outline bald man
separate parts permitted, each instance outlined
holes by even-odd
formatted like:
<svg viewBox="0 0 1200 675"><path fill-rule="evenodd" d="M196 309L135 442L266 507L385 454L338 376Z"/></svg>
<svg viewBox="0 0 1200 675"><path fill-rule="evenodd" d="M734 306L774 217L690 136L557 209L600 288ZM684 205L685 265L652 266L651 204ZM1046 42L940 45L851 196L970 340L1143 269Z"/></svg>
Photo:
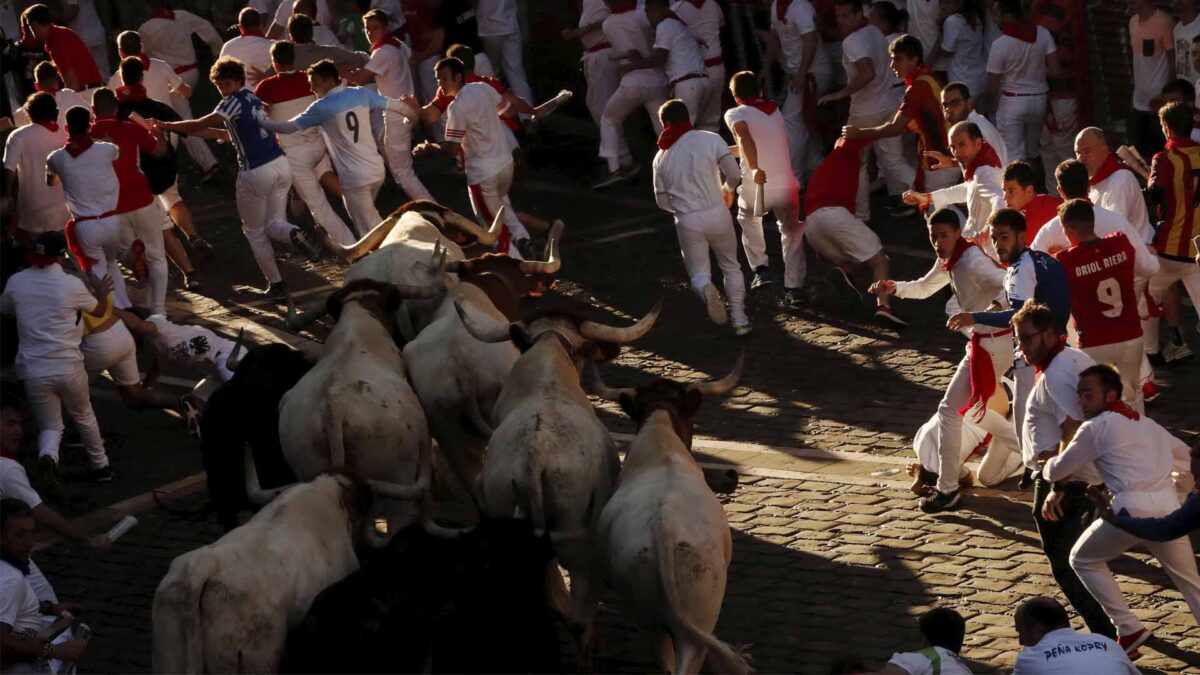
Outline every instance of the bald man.
<svg viewBox="0 0 1200 675"><path fill-rule="evenodd" d="M1093 204L1120 214L1130 223L1138 234L1142 236L1143 242L1148 242L1153 235L1141 187L1134 172L1119 160L1116 155L1112 152L1102 129L1095 127L1088 127L1079 132L1075 140L1075 151L1077 159L1087 167L1090 182L1088 197Z"/></svg>

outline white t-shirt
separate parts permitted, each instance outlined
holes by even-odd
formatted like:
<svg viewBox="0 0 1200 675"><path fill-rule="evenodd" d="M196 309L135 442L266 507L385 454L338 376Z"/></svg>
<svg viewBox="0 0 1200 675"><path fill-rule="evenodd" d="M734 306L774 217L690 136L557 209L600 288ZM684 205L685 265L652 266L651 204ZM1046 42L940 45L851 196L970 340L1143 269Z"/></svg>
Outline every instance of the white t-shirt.
<svg viewBox="0 0 1200 675"><path fill-rule="evenodd" d="M517 13L516 0L478 0L476 15L479 37L515 34L519 32Z"/></svg>
<svg viewBox="0 0 1200 675"><path fill-rule="evenodd" d="M770 26L777 33L786 69L790 72L798 70L802 64L803 54L803 45L802 36L817 32L817 48L810 69L810 73L832 73L832 64L826 50L822 48L817 26L815 10L809 0L794 0L786 10L784 20L780 22L774 0L770 10Z"/></svg>
<svg viewBox="0 0 1200 675"><path fill-rule="evenodd" d="M1127 492L1174 492L1173 469L1178 465L1185 470L1189 462L1188 446L1157 423L1144 415L1134 420L1116 412L1103 412L1093 418L1083 422L1064 451L1047 462L1044 473L1051 481L1063 474L1069 474L1075 466L1084 463L1093 463L1103 479L1106 487L1116 495Z"/></svg>
<svg viewBox="0 0 1200 675"><path fill-rule="evenodd" d="M16 364L22 377L41 377L59 375L83 369L83 357L79 347L83 328L79 312L93 310L98 302L80 279L68 274L56 263L43 268L31 267L15 274L10 278L0 298L0 312L16 315L19 343Z"/></svg>
<svg viewBox="0 0 1200 675"><path fill-rule="evenodd" d="M34 591L27 578L17 569L5 561L0 561L0 622L11 626L14 632L29 637L35 636L43 628L39 608L39 602Z"/></svg>
<svg viewBox="0 0 1200 675"><path fill-rule="evenodd" d="M870 24L845 36L842 42L842 65L845 70L848 82L854 79L857 74L855 63L863 59L869 59L873 67L874 77L870 83L850 96L849 115L874 115L893 110L895 106L891 91L893 73L890 67L890 59L886 38L876 26Z"/></svg>
<svg viewBox="0 0 1200 675"><path fill-rule="evenodd" d="M177 88L183 81L182 79L167 62L156 58L150 58L150 68L144 71L142 84L147 89L147 97L160 103L171 104L171 91ZM108 87L114 90L124 84L119 69L109 78Z"/></svg>
<svg viewBox="0 0 1200 675"><path fill-rule="evenodd" d="M76 157L72 157L65 148L60 148L49 155L46 161L46 171L60 177L68 208L74 217L99 216L116 209L119 193L119 182L112 163L119 157L120 151L116 145L105 142L95 142L88 149Z"/></svg>
<svg viewBox="0 0 1200 675"><path fill-rule="evenodd" d="M1167 53L1174 48L1173 26L1176 21L1161 9L1156 8L1151 18L1143 23L1136 11L1129 21L1129 36L1132 52L1133 85L1132 106L1134 110L1151 112L1151 101L1159 96L1163 87L1167 84L1170 73L1170 65L1174 57ZM1190 60L1190 44L1188 54Z"/></svg>
<svg viewBox="0 0 1200 675"><path fill-rule="evenodd" d="M273 22L283 28L286 37L286 29L288 21L294 12L295 0L283 0L277 7L274 15ZM331 16L329 10L328 3L321 0L316 1L317 10L315 22L319 24L329 25L336 20L336 17ZM314 29L314 42L321 43L317 41Z"/></svg>
<svg viewBox="0 0 1200 675"><path fill-rule="evenodd" d="M458 93L447 109L445 134L447 140L461 143L465 159L464 166L468 184L477 185L500 172L513 161L512 152L514 148L499 116L509 105L488 83L477 82L465 85Z"/></svg>
<svg viewBox="0 0 1200 675"><path fill-rule="evenodd" d="M1049 632L1035 645L1022 649L1018 655L1013 675L1078 675L1085 672L1094 675L1138 675L1140 671L1135 668L1126 654L1111 638L1095 633L1080 633L1068 627Z"/></svg>
<svg viewBox="0 0 1200 675"><path fill-rule="evenodd" d="M24 503L31 509L41 504L42 500L36 491L32 488L25 469L19 461L6 457L0 457L0 498L9 499L16 499Z"/></svg>
<svg viewBox="0 0 1200 675"><path fill-rule="evenodd" d="M1077 387L1080 373L1096 362L1083 351L1066 346L1051 362L1049 366L1037 380L1028 398L1022 429L1022 456L1027 467L1035 467L1037 454L1047 451L1058 451L1062 436L1061 424L1069 417L1077 421L1082 421L1084 417L1078 401Z"/></svg>
<svg viewBox="0 0 1200 675"><path fill-rule="evenodd" d="M253 36L238 36L225 43L220 52L220 57L232 56L242 61L246 68L245 87L253 89L260 78L253 75L251 68L261 72L263 77L269 75L273 68L270 53L274 41L263 37Z"/></svg>
<svg viewBox="0 0 1200 675"><path fill-rule="evenodd" d="M659 149L653 161L653 181L655 194L669 194L675 214L683 215L723 205L719 166L723 163L732 165L735 175L739 174L728 145L719 135L708 131L692 130L684 134L667 150Z"/></svg>
<svg viewBox="0 0 1200 675"><path fill-rule="evenodd" d="M1151 227L1148 213L1140 184L1132 171L1121 169L1089 188L1089 199L1095 206L1107 209L1121 215L1138 233L1137 238L1131 237L1132 242L1151 242L1154 233Z"/></svg>
<svg viewBox="0 0 1200 675"><path fill-rule="evenodd" d="M195 50L192 41L192 35L196 33L216 53L220 52L223 40L209 21L184 10L173 9L174 19L150 18L137 29L143 40L143 52L150 56L164 60L173 67L195 66L196 62Z"/></svg>
<svg viewBox="0 0 1200 675"><path fill-rule="evenodd" d="M758 167L767 173L767 181L763 186L768 190L797 190L797 182L791 168L786 126L779 109L768 115L757 108L747 105L740 105L725 111L724 120L731 133L738 122L745 122L758 152L757 157ZM745 161L742 157L741 164L743 172L749 178Z"/></svg>
<svg viewBox="0 0 1200 675"><path fill-rule="evenodd" d="M69 24L69 28L76 32L88 47L97 47L104 46L106 42L105 28L100 19L95 8L94 0L66 0L65 4L78 6L79 10L74 20Z"/></svg>
<svg viewBox="0 0 1200 675"><path fill-rule="evenodd" d="M947 17L943 25L941 46L944 51L951 52L947 70L949 81L962 82L968 86L973 96L979 96L985 90L987 65L983 45L983 23L973 28L961 14L956 13Z"/></svg>
<svg viewBox="0 0 1200 675"><path fill-rule="evenodd" d="M940 0L907 0L906 5L901 9L906 9L908 16L908 32L918 39L922 43L925 58L927 63L938 41L940 32ZM932 64L933 70L945 70L947 66L947 60L943 58Z"/></svg>
<svg viewBox="0 0 1200 675"><path fill-rule="evenodd" d="M59 131L53 132L39 124L30 124L14 130L6 139L3 158L3 169L17 173L19 185L16 204L21 226L28 230L27 225L36 225L36 221L29 220L29 215L48 209L61 206L64 202L64 193L61 185L47 186L45 182L46 159L49 154L62 147L66 140L65 131L60 127Z"/></svg>
<svg viewBox="0 0 1200 675"><path fill-rule="evenodd" d="M688 74L704 74L703 57L698 43L682 21L668 18L660 22L655 28L655 40L653 48L667 50L668 54L664 68L668 81L672 83Z"/></svg>
<svg viewBox="0 0 1200 675"><path fill-rule="evenodd" d="M364 68L375 75L375 83L380 94L389 98L399 98L404 95L411 95L415 92L410 61L412 52L408 46L402 43L399 47L386 44L371 52L370 58Z"/></svg>
<svg viewBox="0 0 1200 675"><path fill-rule="evenodd" d="M83 107L91 111L90 102L86 100L79 94L71 89L63 87L53 93L58 109L58 124L65 130L66 112L73 107ZM14 123L18 126L23 126L32 122L23 107L18 107L13 110Z"/></svg>
<svg viewBox="0 0 1200 675"><path fill-rule="evenodd" d="M155 314L146 319L159 329L153 340L156 351L165 358L177 364L209 373L216 373L221 381L226 381L232 377L232 373L225 368L225 361L234 348L233 342L217 335L208 329L198 326L175 324L166 319L163 315Z"/></svg>
<svg viewBox="0 0 1200 675"><path fill-rule="evenodd" d="M616 52L622 54L635 51L645 57L651 55L651 46L654 40L654 32L643 10L636 9L615 14L611 14L604 20L603 31L605 38ZM628 86L650 88L666 86L668 81L662 68L641 68L621 75L621 82Z"/></svg>
<svg viewBox="0 0 1200 675"><path fill-rule="evenodd" d="M1192 67L1193 39L1200 34L1200 13L1190 23L1185 25L1182 21L1177 22L1173 29L1175 48L1176 77L1190 81L1195 81L1200 74Z"/></svg>
<svg viewBox="0 0 1200 675"><path fill-rule="evenodd" d="M1008 35L1001 35L992 45L987 61L987 73L1002 75L1001 91L1019 94L1036 94L1048 92L1046 77L1046 58L1058 50L1050 33L1043 26L1037 26L1035 43L1029 43Z"/></svg>
<svg viewBox="0 0 1200 675"><path fill-rule="evenodd" d="M313 42L318 45L328 47L333 47L344 48L338 39L335 32L322 23L315 23L313 27Z"/></svg>
<svg viewBox="0 0 1200 675"><path fill-rule="evenodd" d="M611 13L605 4L604 0L582 0L581 13L578 25L580 27L603 22ZM602 27L600 30L592 31L580 36L580 41L585 53L598 44L606 40Z"/></svg>
<svg viewBox="0 0 1200 675"><path fill-rule="evenodd" d="M926 655L919 652L908 652L904 653L894 653L888 664L902 668L911 675L933 675L934 672L932 662ZM957 655L941 647L934 647L938 655L940 667L939 672L943 675L970 675L970 670L962 663Z"/></svg>
<svg viewBox="0 0 1200 675"><path fill-rule="evenodd" d="M722 56L720 32L725 23L724 15L717 0L705 0L701 6L697 8L690 0L679 0L672 5L672 9L687 26L689 31L700 45L705 59L718 58Z"/></svg>

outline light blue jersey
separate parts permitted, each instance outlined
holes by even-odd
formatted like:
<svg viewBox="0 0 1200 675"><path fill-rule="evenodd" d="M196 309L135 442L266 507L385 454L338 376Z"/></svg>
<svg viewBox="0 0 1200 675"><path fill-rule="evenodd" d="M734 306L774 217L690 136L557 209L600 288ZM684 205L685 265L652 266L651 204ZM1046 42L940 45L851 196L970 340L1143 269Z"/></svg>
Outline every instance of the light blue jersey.
<svg viewBox="0 0 1200 675"><path fill-rule="evenodd" d="M353 189L385 180L385 168L372 133L370 114L372 110L396 109L397 103L365 87L351 87L341 84L310 104L308 108L292 120L300 129L319 127L325 139L334 165L343 186Z"/></svg>

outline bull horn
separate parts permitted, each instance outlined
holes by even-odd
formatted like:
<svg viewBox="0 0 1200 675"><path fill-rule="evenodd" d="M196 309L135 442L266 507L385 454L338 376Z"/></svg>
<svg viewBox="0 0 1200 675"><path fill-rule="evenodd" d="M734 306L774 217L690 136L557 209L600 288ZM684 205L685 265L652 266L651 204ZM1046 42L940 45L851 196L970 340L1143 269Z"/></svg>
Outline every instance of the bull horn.
<svg viewBox="0 0 1200 675"><path fill-rule="evenodd" d="M365 235L353 244L346 246L331 241L333 250L344 260L348 263L352 263L362 257L375 250L379 247L399 221L399 217L388 217L374 227Z"/></svg>
<svg viewBox="0 0 1200 675"><path fill-rule="evenodd" d="M510 340L510 324L492 322L488 325L482 325L468 315L461 305L459 300L454 300L454 306L463 325L472 337L479 341L487 343L498 343Z"/></svg>
<svg viewBox="0 0 1200 675"><path fill-rule="evenodd" d="M287 294L287 314L286 325L290 331L295 332L305 329L326 313L324 300L319 306L315 305L308 308L301 312L297 307L291 294Z"/></svg>
<svg viewBox="0 0 1200 675"><path fill-rule="evenodd" d="M240 361L240 353L243 344L245 329L243 327L239 329L239 333L232 350L226 359L225 366L228 371L232 372L236 371Z"/></svg>
<svg viewBox="0 0 1200 675"><path fill-rule="evenodd" d="M523 261L518 265L522 273L529 274L537 273L554 274L561 268L561 260L559 256L559 244L564 227L562 220L555 220L551 228L547 248L547 258L546 262L534 261Z"/></svg>
<svg viewBox="0 0 1200 675"><path fill-rule="evenodd" d="M660 298L652 309L641 319L631 326L620 328L606 325L591 321L583 321L579 328L581 335L587 339L622 344L629 343L642 337L652 328L662 308L663 300Z"/></svg>
<svg viewBox="0 0 1200 675"><path fill-rule="evenodd" d="M494 233L490 230L485 230L472 220L452 211L447 211L445 218L445 222L476 239L478 243L487 246L493 245L498 238L499 234L498 230ZM502 213L503 207L500 208Z"/></svg>
<svg viewBox="0 0 1200 675"><path fill-rule="evenodd" d="M619 402L622 395L634 396L636 391L632 388L610 388L604 382L594 361L589 361L588 365L589 381L589 388L592 393L601 398L615 402Z"/></svg>
<svg viewBox="0 0 1200 675"><path fill-rule="evenodd" d="M258 476L255 461L249 444L244 444L244 461L245 489L248 500L253 504L259 506L264 506L288 488L295 484L290 484L268 490L262 488Z"/></svg>
<svg viewBox="0 0 1200 675"><path fill-rule="evenodd" d="M742 373L744 362L744 351L739 356L731 372L721 379L693 384L688 387L704 395L717 395L725 393L735 388Z"/></svg>

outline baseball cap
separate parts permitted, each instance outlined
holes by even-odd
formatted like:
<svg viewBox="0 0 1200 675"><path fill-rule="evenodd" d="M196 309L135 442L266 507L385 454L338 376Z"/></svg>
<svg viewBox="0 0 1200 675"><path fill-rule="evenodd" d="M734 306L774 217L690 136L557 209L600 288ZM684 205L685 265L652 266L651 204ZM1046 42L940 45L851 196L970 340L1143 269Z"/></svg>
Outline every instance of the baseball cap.
<svg viewBox="0 0 1200 675"><path fill-rule="evenodd" d="M38 235L34 241L33 248L29 261L33 266L43 267L56 262L67 248L66 239L63 233L59 231L47 231Z"/></svg>

